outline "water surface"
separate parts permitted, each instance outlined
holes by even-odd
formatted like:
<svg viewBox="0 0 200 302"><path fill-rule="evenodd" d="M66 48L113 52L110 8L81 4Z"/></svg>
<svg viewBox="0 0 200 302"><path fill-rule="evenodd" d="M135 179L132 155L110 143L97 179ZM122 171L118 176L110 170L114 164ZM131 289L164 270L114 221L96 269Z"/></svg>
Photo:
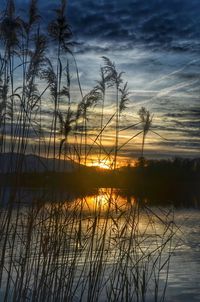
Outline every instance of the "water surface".
<svg viewBox="0 0 200 302"><path fill-rule="evenodd" d="M138 280L142 280L146 285L145 297L146 301L155 301L155 286L157 286L158 302L165 294L167 302L176 301L200 301L200 283L199 279L200 269L200 210L196 208L175 208L172 204L168 207L160 206L150 206L148 200L141 200L135 197L122 195L118 190L101 188L96 195L77 197L64 193L59 195L51 192L44 196L44 191L30 190L25 190L17 196L18 202L12 208L12 212L6 249L1 295L3 298L8 278L7 270L11 264L12 282L9 283L10 289L9 295L11 302L13 295L13 286L18 278L17 273L22 275L22 264L25 263L25 273L23 277L23 282L28 282L27 299L32 299L32 286L37 279L42 281L42 267L46 269L45 259L49 259L50 267L57 270L57 278L62 275L62 267L66 268L65 273L73 267L74 273L72 288L77 288L70 301L79 301L82 295L82 301L87 301L92 292L88 289L92 285L89 277L92 271L93 279L98 277L100 293L98 297L93 293L95 299L99 301L109 301L117 293L122 291L121 284L125 284L123 272L118 283L117 277L122 267L126 267L126 278L130 280L129 291L135 295L135 275L137 271ZM1 238L1 248L5 242L6 234L3 228L10 209L5 205L1 210L1 226L4 232ZM69 286L63 277L63 286ZM14 244L14 252L11 251L12 243ZM99 268L99 276L94 274ZM113 282L114 290L109 286ZM140 293L138 301L143 299ZM48 281L49 276L45 276ZM9 195L8 191L5 196Z"/></svg>

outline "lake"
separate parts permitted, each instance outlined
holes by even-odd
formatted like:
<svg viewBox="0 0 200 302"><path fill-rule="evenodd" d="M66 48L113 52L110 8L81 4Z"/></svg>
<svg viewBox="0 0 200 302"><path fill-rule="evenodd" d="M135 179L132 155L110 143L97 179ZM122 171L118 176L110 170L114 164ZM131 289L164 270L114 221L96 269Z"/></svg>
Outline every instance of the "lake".
<svg viewBox="0 0 200 302"><path fill-rule="evenodd" d="M188 301L200 301L200 283L199 279L200 269L200 211L198 207L187 208L170 206L152 206L148 200L141 200L133 196L127 196L118 190L102 188L98 190L98 194L81 197L76 197L66 193L48 192L28 189L17 192L11 205L8 202L11 190L7 189L3 195L5 203L1 208L1 276L1 300L14 301L136 301L165 301Z"/></svg>

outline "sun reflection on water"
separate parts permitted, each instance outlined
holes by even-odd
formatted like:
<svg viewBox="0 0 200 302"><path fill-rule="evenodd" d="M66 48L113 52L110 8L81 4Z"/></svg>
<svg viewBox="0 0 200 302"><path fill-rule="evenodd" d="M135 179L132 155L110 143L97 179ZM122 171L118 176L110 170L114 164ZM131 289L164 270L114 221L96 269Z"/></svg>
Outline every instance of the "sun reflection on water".
<svg viewBox="0 0 200 302"><path fill-rule="evenodd" d="M83 210L87 212L93 213L95 212L104 213L108 211L114 212L118 213L116 212L127 209L130 205L136 204L136 199L133 197L125 197L120 194L120 190L115 189L111 188L102 188L98 190L98 194L92 196L88 196L84 198L83 203Z"/></svg>

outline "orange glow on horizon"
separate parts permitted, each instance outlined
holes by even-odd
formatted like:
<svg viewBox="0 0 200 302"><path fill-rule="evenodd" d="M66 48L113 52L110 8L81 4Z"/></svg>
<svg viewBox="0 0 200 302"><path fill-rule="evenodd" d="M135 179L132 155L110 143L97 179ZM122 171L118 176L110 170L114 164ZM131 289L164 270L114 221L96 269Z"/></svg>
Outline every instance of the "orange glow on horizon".
<svg viewBox="0 0 200 302"><path fill-rule="evenodd" d="M97 167L103 169L112 170L114 165L113 161L109 160L96 160L94 159L92 160L85 165L92 167ZM117 161L116 168L122 168L120 167L130 166L134 167L136 165L137 161L136 159L132 159L131 161L126 159L118 159Z"/></svg>
<svg viewBox="0 0 200 302"><path fill-rule="evenodd" d="M114 169L114 163L113 158L110 157L109 159L105 157L105 158L100 159L98 155L96 154L92 154L91 156L87 158L87 160L86 161L84 157L81 158L80 162L76 161L75 162L84 166L97 168L101 169L112 170ZM131 159L127 157L123 157L119 156L117 159L117 160L115 168L118 169L124 167L132 167L136 166L137 160L138 159Z"/></svg>

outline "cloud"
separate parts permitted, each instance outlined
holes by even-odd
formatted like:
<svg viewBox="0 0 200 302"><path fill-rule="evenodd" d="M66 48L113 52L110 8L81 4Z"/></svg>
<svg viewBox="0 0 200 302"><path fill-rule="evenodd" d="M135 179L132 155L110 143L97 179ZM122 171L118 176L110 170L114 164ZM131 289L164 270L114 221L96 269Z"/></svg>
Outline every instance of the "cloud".
<svg viewBox="0 0 200 302"><path fill-rule="evenodd" d="M135 43L141 43L148 47L168 49L176 51L199 51L200 47L198 40L199 36L200 20L199 21L200 8L198 0L174 0L156 1L152 0L146 1L135 0L119 1L104 1L86 0L82 1L74 0L69 3L68 16L76 37L81 40L90 39L107 40L107 41L120 43L125 41L130 43L129 47Z"/></svg>
<svg viewBox="0 0 200 302"><path fill-rule="evenodd" d="M128 48L134 48L136 44L141 44L146 47L156 50L160 48L177 52L200 51L200 17L200 9L199 0L156 0L150 0L146 1L136 0L126 0L122 1L118 0L81 0L68 1L68 6L67 15L73 31L75 40L86 43L84 51L88 51L89 41L94 39L98 41L105 41L109 42L111 46L119 46L119 44L128 43ZM47 20L51 20L53 16L53 9L55 9L59 1L55 0L37 1L43 18L43 22L46 24ZM16 6L25 11L30 0L16 0ZM5 7L7 0L1 0L0 8ZM84 48L84 45L82 44L82 52ZM91 44L91 49L95 46Z"/></svg>

